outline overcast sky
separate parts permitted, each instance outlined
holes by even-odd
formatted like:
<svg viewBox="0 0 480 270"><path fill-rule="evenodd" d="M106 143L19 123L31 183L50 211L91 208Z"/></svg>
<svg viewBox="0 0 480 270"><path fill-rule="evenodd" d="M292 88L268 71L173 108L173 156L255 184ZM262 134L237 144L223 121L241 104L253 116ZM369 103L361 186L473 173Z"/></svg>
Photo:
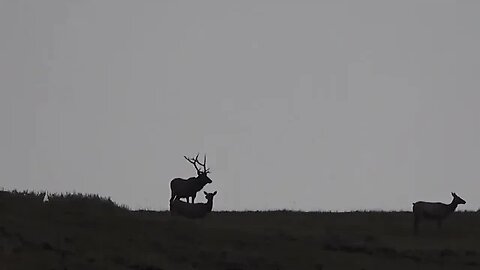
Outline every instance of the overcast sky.
<svg viewBox="0 0 480 270"><path fill-rule="evenodd" d="M0 0L0 186L6 189L24 189L40 191L96 193L133 208L167 209L170 194L169 181L173 178L195 176L195 170L182 156L206 153L213 183L206 186L205 191L218 191L214 204L217 210L293 209L302 210L411 209L411 203L418 200L450 202L452 190L468 202L459 209L477 210L480 206L480 1L112 1L14 1ZM203 194L196 201L205 201Z"/></svg>

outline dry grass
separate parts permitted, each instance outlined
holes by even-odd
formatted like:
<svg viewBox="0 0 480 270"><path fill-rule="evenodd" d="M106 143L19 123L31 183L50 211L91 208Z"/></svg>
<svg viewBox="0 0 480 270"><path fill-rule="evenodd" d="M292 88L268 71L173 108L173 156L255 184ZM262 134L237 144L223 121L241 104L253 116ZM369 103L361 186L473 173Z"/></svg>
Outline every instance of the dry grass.
<svg viewBox="0 0 480 270"><path fill-rule="evenodd" d="M115 205L112 201L93 195L74 194L51 197L49 203L43 204L41 194L4 192L0 193L0 269L318 269L390 269L480 269L480 225L480 215L475 212L456 213L446 221L442 230L438 230L434 224L421 224L421 235L415 237L412 233L412 216L405 212L364 212L330 213L279 211L263 212L215 212L203 220L193 220L170 216L168 212L134 211Z"/></svg>

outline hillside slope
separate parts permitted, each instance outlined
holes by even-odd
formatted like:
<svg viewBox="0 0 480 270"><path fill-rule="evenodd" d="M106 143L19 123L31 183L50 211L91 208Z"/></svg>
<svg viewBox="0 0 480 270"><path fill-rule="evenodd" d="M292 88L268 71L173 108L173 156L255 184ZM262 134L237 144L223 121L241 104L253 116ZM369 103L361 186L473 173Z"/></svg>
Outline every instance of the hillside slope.
<svg viewBox="0 0 480 270"><path fill-rule="evenodd" d="M415 237L412 233L412 216L408 213L394 212L307 213L283 211L261 212L216 212L202 220L190 220L179 217L171 217L168 212L132 211L119 207L112 202L95 196L72 195L51 197L49 203L42 203L42 196L31 193L15 193L1 191L0 196L0 269L232 269L384 269L480 269L480 225L480 214L473 212L456 213L446 221L442 230L438 230L433 224L421 224L421 235Z"/></svg>

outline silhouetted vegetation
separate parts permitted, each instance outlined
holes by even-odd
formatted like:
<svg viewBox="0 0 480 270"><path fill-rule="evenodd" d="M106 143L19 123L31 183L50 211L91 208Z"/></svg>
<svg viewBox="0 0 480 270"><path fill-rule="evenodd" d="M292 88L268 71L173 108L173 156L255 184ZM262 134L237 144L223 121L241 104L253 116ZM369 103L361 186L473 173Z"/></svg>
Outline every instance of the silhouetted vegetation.
<svg viewBox="0 0 480 270"><path fill-rule="evenodd" d="M440 231L434 223L421 224L426 228L422 234L413 236L413 215L408 212L350 212L346 213L274 211L260 212L212 212L205 219L195 220L174 216L167 212L143 211L130 211L124 207L120 207L110 200L93 195L69 194L49 194L50 202L42 203L42 193L7 192L1 191L0 199L0 269L223 269L359 269L478 269L480 265L480 225L479 212L456 212L446 219Z"/></svg>

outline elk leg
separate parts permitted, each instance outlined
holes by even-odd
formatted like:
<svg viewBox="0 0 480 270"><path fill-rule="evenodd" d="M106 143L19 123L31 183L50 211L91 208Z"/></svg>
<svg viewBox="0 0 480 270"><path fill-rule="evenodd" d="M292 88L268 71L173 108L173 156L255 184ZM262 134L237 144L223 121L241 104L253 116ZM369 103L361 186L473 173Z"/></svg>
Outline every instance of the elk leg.
<svg viewBox="0 0 480 270"><path fill-rule="evenodd" d="M194 202L194 198L195 200L196 195L193 195L192 198L192 205Z"/></svg>

